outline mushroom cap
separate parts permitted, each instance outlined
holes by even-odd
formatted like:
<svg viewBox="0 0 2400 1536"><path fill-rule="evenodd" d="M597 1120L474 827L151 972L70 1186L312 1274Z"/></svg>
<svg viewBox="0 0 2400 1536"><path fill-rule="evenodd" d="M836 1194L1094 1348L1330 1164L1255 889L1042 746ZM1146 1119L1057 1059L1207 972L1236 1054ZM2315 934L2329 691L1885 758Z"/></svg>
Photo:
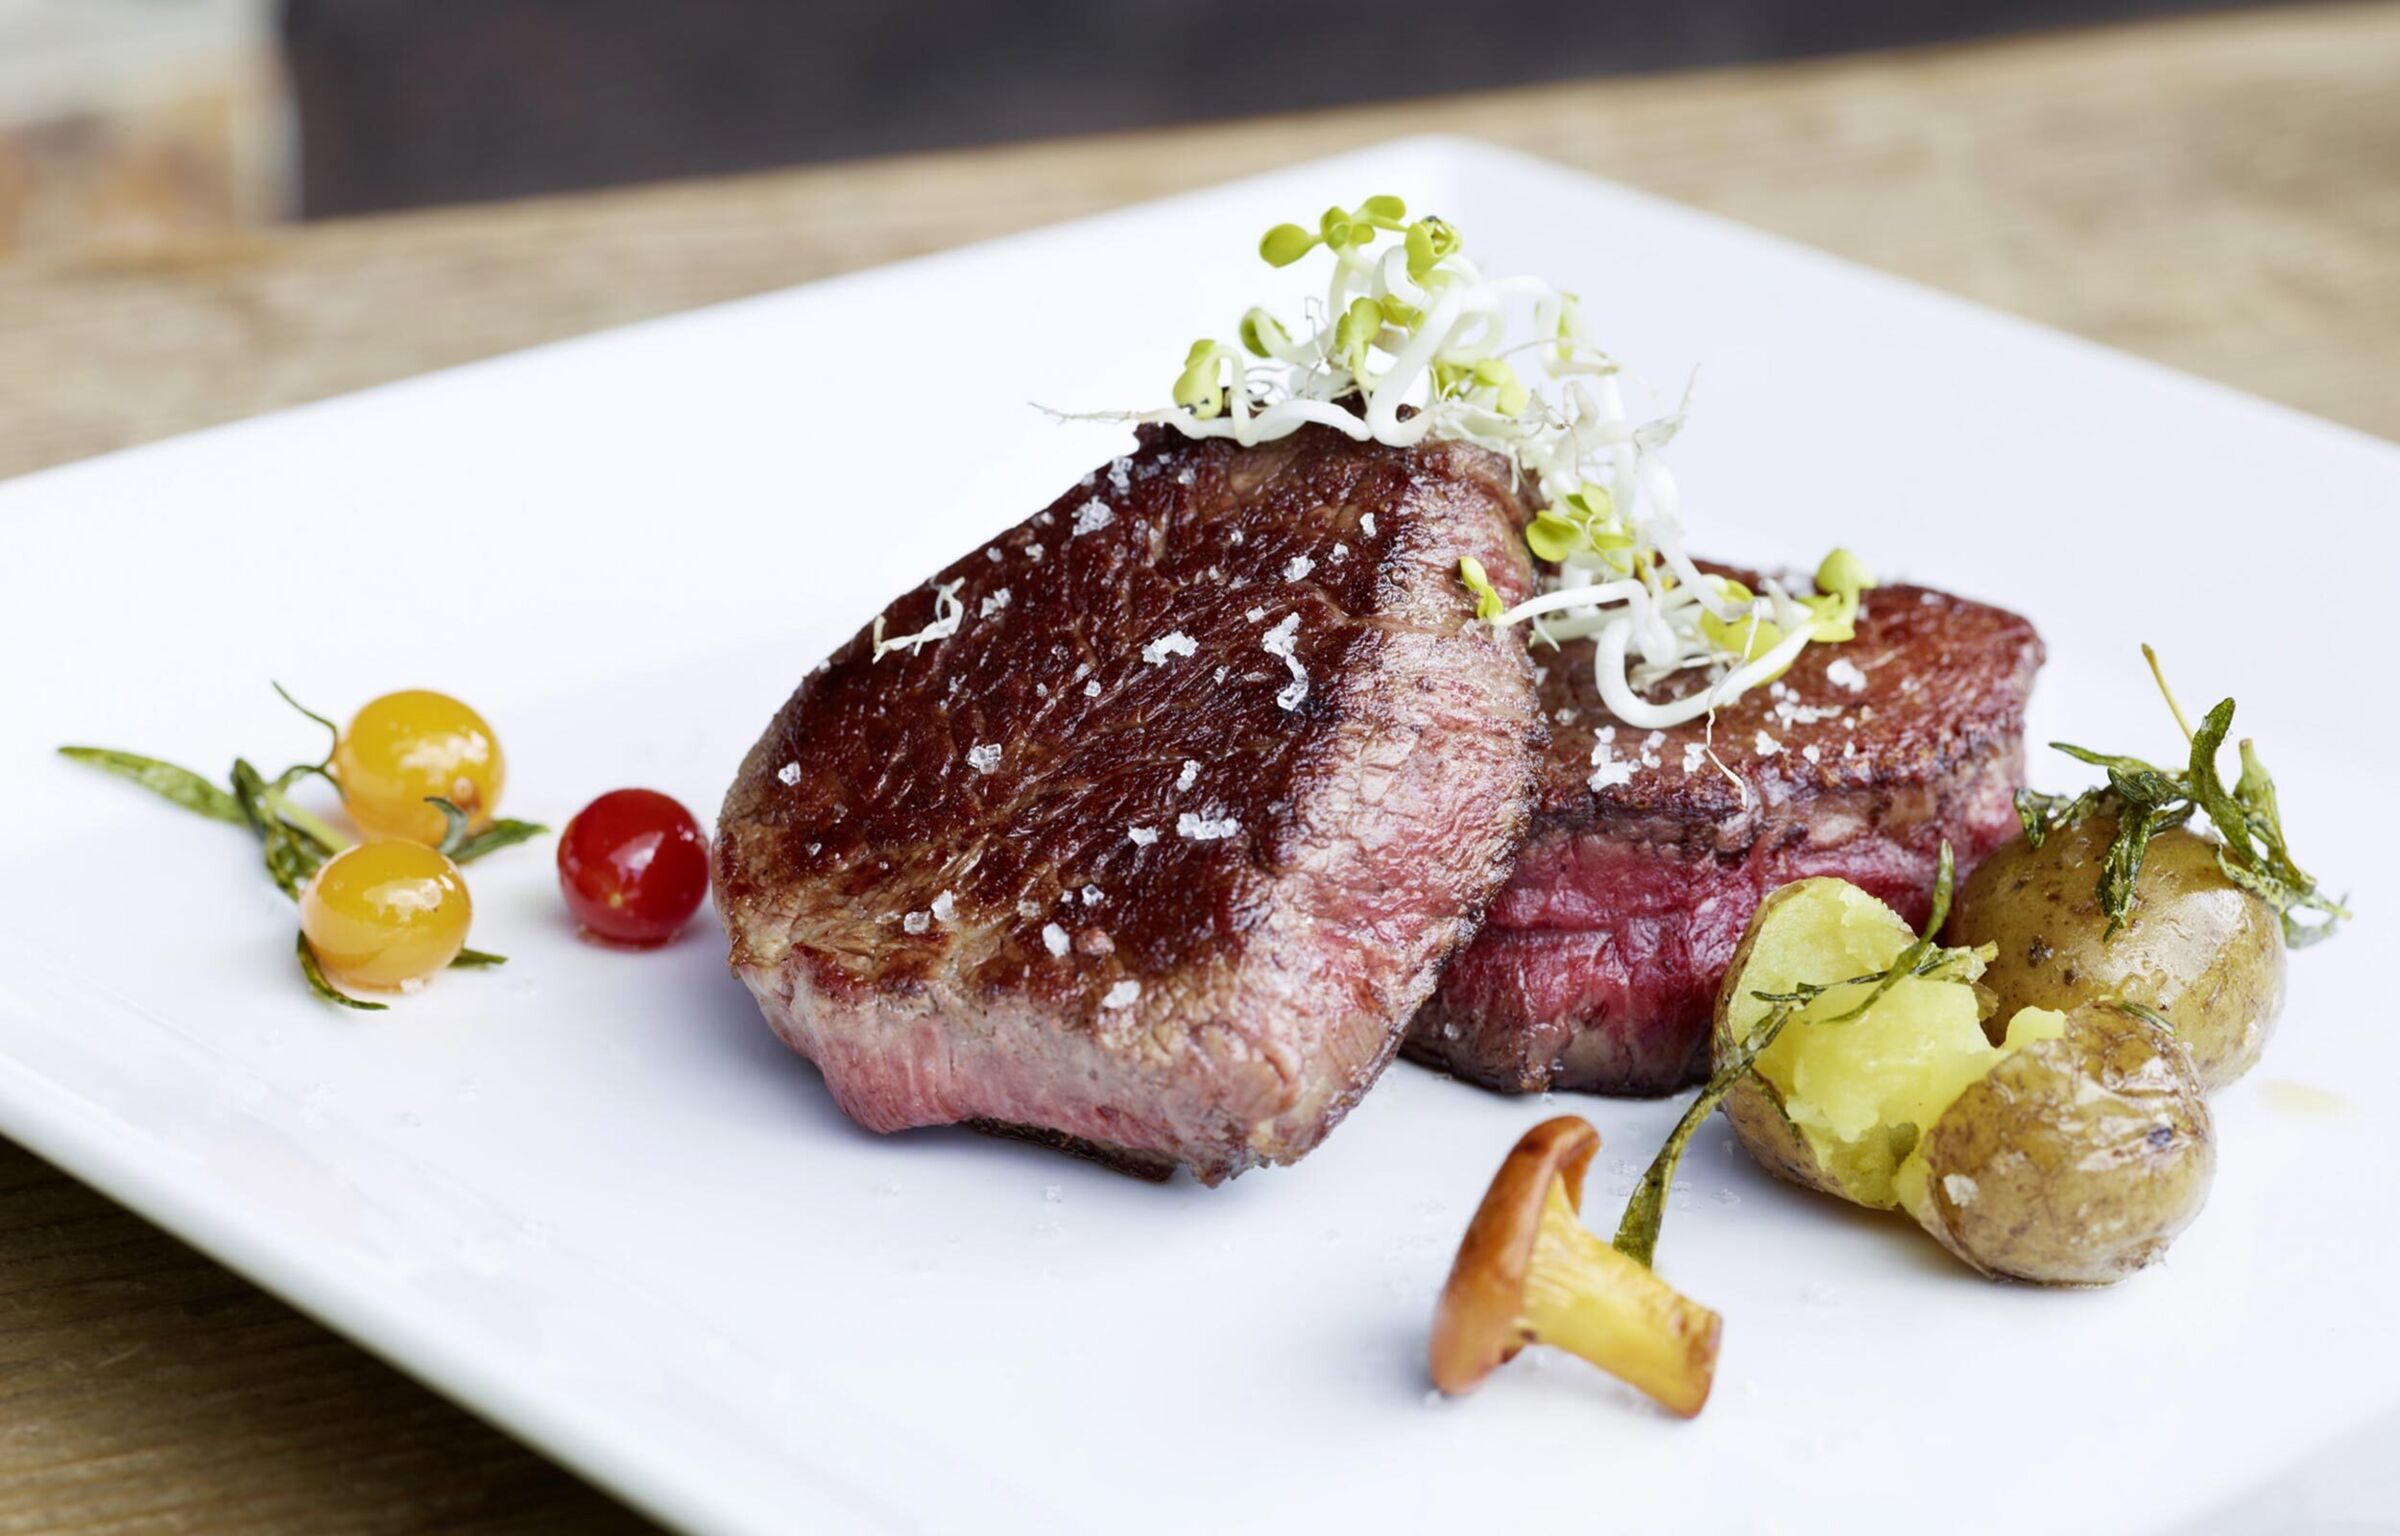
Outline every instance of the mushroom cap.
<svg viewBox="0 0 2400 1536"><path fill-rule="evenodd" d="M1429 1368L1436 1387L1448 1394L1464 1393L1519 1352L1525 1343L1519 1327L1524 1291L1552 1179L1563 1179L1569 1203L1579 1210L1585 1173L1602 1140L1596 1129L1582 1118L1569 1115L1547 1120L1527 1131L1504 1159L1465 1233L1436 1310L1429 1351Z"/></svg>

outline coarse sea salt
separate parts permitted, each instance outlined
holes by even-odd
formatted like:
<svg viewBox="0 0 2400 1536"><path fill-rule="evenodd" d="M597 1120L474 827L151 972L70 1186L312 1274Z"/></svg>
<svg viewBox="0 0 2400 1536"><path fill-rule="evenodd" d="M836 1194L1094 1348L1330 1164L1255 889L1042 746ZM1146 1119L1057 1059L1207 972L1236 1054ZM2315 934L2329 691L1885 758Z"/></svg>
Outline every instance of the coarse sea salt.
<svg viewBox="0 0 2400 1536"><path fill-rule="evenodd" d="M1066 931L1057 922L1050 922L1045 924L1041 932L1043 941L1049 953L1055 957L1063 957L1069 952L1070 944Z"/></svg>
<svg viewBox="0 0 2400 1536"><path fill-rule="evenodd" d="M1115 513L1106 503L1094 497L1076 510L1071 526L1070 537L1080 536L1106 527L1115 520Z"/></svg>
<svg viewBox="0 0 2400 1536"><path fill-rule="evenodd" d="M1369 512L1362 515L1360 526L1364 536L1371 539L1377 536L1377 522L1375 514Z"/></svg>
<svg viewBox="0 0 2400 1536"><path fill-rule="evenodd" d="M905 931L912 935L921 935L927 932L931 925L931 918L928 912L921 910L907 912L903 919L902 925Z"/></svg>
<svg viewBox="0 0 2400 1536"><path fill-rule="evenodd" d="M1138 980L1126 979L1113 984L1101 1000L1101 1007L1113 1010L1131 1007L1140 997L1142 989Z"/></svg>
<svg viewBox="0 0 2400 1536"><path fill-rule="evenodd" d="M1175 783L1175 788L1179 791L1189 791L1196 782L1200 769L1200 765L1197 760L1185 759L1181 766L1181 770Z"/></svg>
<svg viewBox="0 0 2400 1536"><path fill-rule="evenodd" d="M1306 669L1297 661L1295 653L1299 616L1296 612L1286 616L1262 637L1262 648L1285 662L1293 680L1278 693L1276 701L1279 707L1287 712L1296 708L1306 697L1309 687Z"/></svg>
<svg viewBox="0 0 2400 1536"><path fill-rule="evenodd" d="M802 777L802 771L797 761L785 763L775 774L779 782L786 786L796 785Z"/></svg>
<svg viewBox="0 0 2400 1536"><path fill-rule="evenodd" d="M979 606L979 617L989 617L1006 609L1011 602L1012 594L1010 588L1002 587L983 597Z"/></svg>
<svg viewBox="0 0 2400 1536"><path fill-rule="evenodd" d="M966 754L967 763L977 772L988 774L997 768L1002 758L1002 748L997 744L986 743L973 745Z"/></svg>
<svg viewBox="0 0 2400 1536"><path fill-rule="evenodd" d="M946 889L937 895L929 905L930 916L937 922L948 924L955 920L956 903L953 892Z"/></svg>
<svg viewBox="0 0 2400 1536"><path fill-rule="evenodd" d="M1128 829L1128 839L1138 846L1148 846L1157 842L1158 834L1155 829L1145 826L1133 826Z"/></svg>
<svg viewBox="0 0 2400 1536"><path fill-rule="evenodd" d="M1145 664L1155 666L1162 665L1172 656L1190 656L1196 653L1196 642L1187 634L1178 629L1151 642L1140 653Z"/></svg>
<svg viewBox="0 0 2400 1536"><path fill-rule="evenodd" d="M1825 670L1827 681L1849 692L1863 692L1868 681L1862 670L1845 656L1832 661Z"/></svg>
<svg viewBox="0 0 2400 1536"><path fill-rule="evenodd" d="M1780 755L1783 751L1781 743L1761 729L1755 734L1754 749L1757 755L1764 756Z"/></svg>
<svg viewBox="0 0 2400 1536"><path fill-rule="evenodd" d="M1297 582L1304 579L1313 571L1315 563L1310 557L1303 555L1296 555L1287 562L1282 573L1287 581Z"/></svg>
<svg viewBox="0 0 2400 1536"><path fill-rule="evenodd" d="M1239 832L1239 821L1232 817L1210 817L1185 812L1179 814L1177 822L1178 835L1194 841L1211 841L1229 838Z"/></svg>

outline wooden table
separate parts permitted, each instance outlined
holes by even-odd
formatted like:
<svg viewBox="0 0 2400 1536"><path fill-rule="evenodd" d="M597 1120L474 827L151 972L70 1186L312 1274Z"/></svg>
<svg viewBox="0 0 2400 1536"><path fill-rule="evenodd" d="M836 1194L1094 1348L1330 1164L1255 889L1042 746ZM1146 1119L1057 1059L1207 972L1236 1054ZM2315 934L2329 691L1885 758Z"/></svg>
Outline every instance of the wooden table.
<svg viewBox="0 0 2400 1536"><path fill-rule="evenodd" d="M2400 6L2283 10L1901 55L1560 87L1302 117L962 153L325 226L172 249L108 265L0 270L0 476L553 338L940 248L1404 133L1455 130L1527 148L2391 437L2400 428ZM0 1142L0 1532L579 1532L642 1529L638 1518L23 1151Z"/></svg>

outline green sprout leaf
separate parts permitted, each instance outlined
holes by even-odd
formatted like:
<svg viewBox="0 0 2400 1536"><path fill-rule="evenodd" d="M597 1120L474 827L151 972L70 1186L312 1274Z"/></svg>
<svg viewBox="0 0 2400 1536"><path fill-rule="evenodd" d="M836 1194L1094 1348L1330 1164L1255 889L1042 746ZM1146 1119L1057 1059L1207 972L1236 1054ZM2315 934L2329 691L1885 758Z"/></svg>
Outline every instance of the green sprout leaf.
<svg viewBox="0 0 2400 1536"><path fill-rule="evenodd" d="M303 933L297 937L297 953L300 969L309 986L320 998L343 1007L359 1011L386 1011L388 1004L354 997L334 986L325 973Z"/></svg>
<svg viewBox="0 0 2400 1536"><path fill-rule="evenodd" d="M238 826L249 824L241 806L234 797L196 773L158 759L112 749L84 746L60 746L59 755L132 782L175 804L210 819Z"/></svg>
<svg viewBox="0 0 2400 1536"><path fill-rule="evenodd" d="M1582 525L1553 509L1544 508L1524 532L1531 551L1542 560L1555 563L1565 560L1569 555L1589 547L1589 539Z"/></svg>
<svg viewBox="0 0 2400 1536"><path fill-rule="evenodd" d="M1317 235L1298 225L1288 223L1273 227L1262 237L1259 248L1260 255L1273 267L1280 268L1293 264L1313 250L1320 241Z"/></svg>
<svg viewBox="0 0 2400 1536"><path fill-rule="evenodd" d="M1497 620L1506 610L1502 599L1490 582L1485 568L1476 557L1466 556L1460 560L1460 578L1463 584L1476 598L1475 616L1479 621L1490 622Z"/></svg>
<svg viewBox="0 0 2400 1536"><path fill-rule="evenodd" d="M498 954L464 947L450 963L452 968L490 968L507 964L506 957Z"/></svg>

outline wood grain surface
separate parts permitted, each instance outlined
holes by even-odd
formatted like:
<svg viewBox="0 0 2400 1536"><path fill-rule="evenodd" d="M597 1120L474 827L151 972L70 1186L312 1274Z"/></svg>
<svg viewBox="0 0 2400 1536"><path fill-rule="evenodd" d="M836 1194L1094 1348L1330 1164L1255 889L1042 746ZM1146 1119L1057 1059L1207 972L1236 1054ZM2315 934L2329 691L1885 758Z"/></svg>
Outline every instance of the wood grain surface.
<svg viewBox="0 0 2400 1536"><path fill-rule="evenodd" d="M0 269L0 476L559 337L945 247L1413 131L1454 130L1520 146L2390 437L2400 428L2400 5L2276 10L1892 56L1535 89L1409 105L926 157L338 224L145 250L106 262ZM341 1533L642 1530L638 1518L32 1156L0 1142L0 1533Z"/></svg>

